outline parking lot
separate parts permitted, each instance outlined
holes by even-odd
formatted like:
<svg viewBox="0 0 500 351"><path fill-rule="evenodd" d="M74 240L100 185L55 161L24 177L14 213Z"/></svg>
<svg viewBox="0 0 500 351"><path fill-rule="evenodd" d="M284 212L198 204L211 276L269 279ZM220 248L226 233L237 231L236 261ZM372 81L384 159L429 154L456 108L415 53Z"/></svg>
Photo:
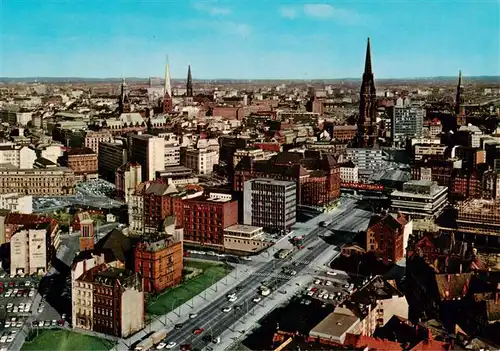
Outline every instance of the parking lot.
<svg viewBox="0 0 500 351"><path fill-rule="evenodd" d="M0 350L6 349L10 349L10 346L33 312L37 307L34 303L37 292L39 282L37 278L28 277L24 278L12 278L2 271L0 274Z"/></svg>

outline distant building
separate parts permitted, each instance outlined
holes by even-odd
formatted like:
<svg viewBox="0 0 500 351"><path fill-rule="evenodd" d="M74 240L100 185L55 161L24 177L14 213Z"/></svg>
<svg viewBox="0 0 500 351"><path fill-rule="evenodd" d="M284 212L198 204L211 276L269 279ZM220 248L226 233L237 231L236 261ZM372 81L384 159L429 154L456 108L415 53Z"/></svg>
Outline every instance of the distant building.
<svg viewBox="0 0 500 351"><path fill-rule="evenodd" d="M296 221L296 183L291 181L282 181L278 180L257 178L245 182L243 195L244 199L243 208L244 213L243 218L244 224L249 225L263 227L267 229L283 232L287 232Z"/></svg>
<svg viewBox="0 0 500 351"><path fill-rule="evenodd" d="M187 149L185 152L185 161L184 166L193 170L196 174L207 175L212 173L215 165L219 163L219 153L214 150L210 150L207 148L203 148L201 149Z"/></svg>
<svg viewBox="0 0 500 351"><path fill-rule="evenodd" d="M61 165L69 168L74 171L76 176L80 176L84 179L96 179L98 176L98 156L92 149L88 148L72 148L65 151L61 159Z"/></svg>
<svg viewBox="0 0 500 351"><path fill-rule="evenodd" d="M144 280L144 291L147 293L153 293L160 292L168 288L179 284L182 280L183 256L182 241L175 241L170 238L156 238L138 243L135 249L135 272L140 273Z"/></svg>
<svg viewBox="0 0 500 351"><path fill-rule="evenodd" d="M235 225L228 227L224 230L224 249L226 250L244 253L257 253L273 245L273 242L265 239L263 228L254 226L235 224Z"/></svg>
<svg viewBox="0 0 500 351"><path fill-rule="evenodd" d="M33 166L37 157L35 150L27 146L10 143L0 143L0 164L10 164L18 168L24 169L28 169L33 168Z"/></svg>
<svg viewBox="0 0 500 351"><path fill-rule="evenodd" d="M369 177L376 171L386 168L387 162L387 156L382 149L358 148L347 148L346 151L346 159L353 162L358 168L358 172L359 176L365 177Z"/></svg>
<svg viewBox="0 0 500 351"><path fill-rule="evenodd" d="M341 182L348 182L357 183L359 180L359 170L357 166L351 161L350 161L340 164L340 176Z"/></svg>
<svg viewBox="0 0 500 351"><path fill-rule="evenodd" d="M122 142L99 142L98 163L98 171L101 177L113 183L116 179L116 172L123 164L127 162L127 152Z"/></svg>
<svg viewBox="0 0 500 351"><path fill-rule="evenodd" d="M84 147L92 149L97 155L99 152L99 144L103 142L108 142L108 143L113 141L113 137L111 133L108 131L88 131L85 136L84 141Z"/></svg>
<svg viewBox="0 0 500 351"><path fill-rule="evenodd" d="M423 106L412 104L409 98L398 98L395 105L390 110L392 117L391 128L392 126L391 134L393 142L401 144L405 142L408 139L415 137L419 137L423 136L423 127L425 112Z"/></svg>
<svg viewBox="0 0 500 351"><path fill-rule="evenodd" d="M175 144L165 143L165 161L164 165L165 165L164 169L171 166L176 166L180 165L180 147L176 142Z"/></svg>
<svg viewBox="0 0 500 351"><path fill-rule="evenodd" d="M20 169L0 168L0 194L16 193L36 196L65 195L74 194L77 180L73 170L65 167L54 167L56 168L36 169Z"/></svg>

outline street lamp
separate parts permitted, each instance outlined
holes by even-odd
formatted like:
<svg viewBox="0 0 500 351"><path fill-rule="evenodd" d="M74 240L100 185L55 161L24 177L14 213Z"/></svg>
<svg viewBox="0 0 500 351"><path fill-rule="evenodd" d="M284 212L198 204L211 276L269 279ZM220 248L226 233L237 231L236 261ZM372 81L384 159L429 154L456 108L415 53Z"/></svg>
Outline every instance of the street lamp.
<svg viewBox="0 0 500 351"><path fill-rule="evenodd" d="M171 310L172 311L175 313L174 305L176 302L181 300L181 298L177 298L172 301ZM181 304L177 307L179 307L179 311L180 312L176 313L178 317L180 317L180 313L182 304Z"/></svg>

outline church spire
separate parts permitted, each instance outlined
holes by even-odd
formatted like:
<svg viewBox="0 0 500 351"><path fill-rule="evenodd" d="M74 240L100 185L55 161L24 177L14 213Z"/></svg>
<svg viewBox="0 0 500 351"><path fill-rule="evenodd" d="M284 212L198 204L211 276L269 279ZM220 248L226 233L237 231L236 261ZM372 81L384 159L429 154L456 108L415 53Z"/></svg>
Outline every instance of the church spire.
<svg viewBox="0 0 500 351"><path fill-rule="evenodd" d="M459 74L458 81L456 90L455 109L455 114L457 117L459 116L463 117L464 113L463 109L464 99L463 92L464 86L463 88L462 73L460 69ZM456 123L460 125L464 123L463 118L459 118L459 120L458 118Z"/></svg>
<svg viewBox="0 0 500 351"><path fill-rule="evenodd" d="M193 87L192 80L191 67L189 64L188 69L188 71L186 89L186 96L189 97L193 97Z"/></svg>
<svg viewBox="0 0 500 351"><path fill-rule="evenodd" d="M121 88L121 92L119 100L119 113L124 113L131 112L131 108L128 93L128 87L125 78L122 78Z"/></svg>
<svg viewBox="0 0 500 351"><path fill-rule="evenodd" d="M373 74L372 70L371 55L370 42L370 38L368 38L367 41L366 56L365 61L365 65L364 74Z"/></svg>
<svg viewBox="0 0 500 351"><path fill-rule="evenodd" d="M172 96L171 81L169 67L169 65L168 54L166 58L165 73L164 94L168 94L171 98Z"/></svg>

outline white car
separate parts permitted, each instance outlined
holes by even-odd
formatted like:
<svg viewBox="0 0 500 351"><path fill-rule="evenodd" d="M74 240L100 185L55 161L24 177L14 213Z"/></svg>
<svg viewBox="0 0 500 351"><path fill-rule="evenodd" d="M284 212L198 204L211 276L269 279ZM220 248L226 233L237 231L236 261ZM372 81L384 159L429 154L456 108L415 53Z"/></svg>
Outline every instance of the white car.
<svg viewBox="0 0 500 351"><path fill-rule="evenodd" d="M261 301L261 297L255 297L255 299L254 297L252 301L257 303Z"/></svg>
<svg viewBox="0 0 500 351"><path fill-rule="evenodd" d="M314 295L314 291L309 291L307 294L307 295L312 297Z"/></svg>
<svg viewBox="0 0 500 351"><path fill-rule="evenodd" d="M320 293L318 296L319 299L322 299L323 297L323 293Z"/></svg>
<svg viewBox="0 0 500 351"><path fill-rule="evenodd" d="M6 321L5 324L5 328L9 328L11 326L11 322L10 321Z"/></svg>
<svg viewBox="0 0 500 351"><path fill-rule="evenodd" d="M43 327L44 325L44 321L40 321L39 323L39 327Z"/></svg>
<svg viewBox="0 0 500 351"><path fill-rule="evenodd" d="M8 303L6 307L7 308L12 308L13 306L13 304L12 303Z"/></svg>
<svg viewBox="0 0 500 351"><path fill-rule="evenodd" d="M178 343L171 341L173 342L169 342L165 347L166 349L170 349L174 348L177 344Z"/></svg>
<svg viewBox="0 0 500 351"><path fill-rule="evenodd" d="M189 316L190 319L193 319L197 317L199 315L196 313L190 313Z"/></svg>
<svg viewBox="0 0 500 351"><path fill-rule="evenodd" d="M332 282L330 281L328 281L324 284L327 286L331 286L332 284Z"/></svg>
<svg viewBox="0 0 500 351"><path fill-rule="evenodd" d="M332 292L329 296L329 300L333 300L335 296L334 292L333 294Z"/></svg>
<svg viewBox="0 0 500 351"><path fill-rule="evenodd" d="M15 337L13 335L9 335L11 336L8 336L6 342L9 343L13 342L13 341Z"/></svg>
<svg viewBox="0 0 500 351"><path fill-rule="evenodd" d="M34 292L32 289L29 293L29 297L33 297L34 296Z"/></svg>
<svg viewBox="0 0 500 351"><path fill-rule="evenodd" d="M165 348L166 344L167 343L161 342L156 346L156 349L160 350Z"/></svg>
<svg viewBox="0 0 500 351"><path fill-rule="evenodd" d="M230 312L232 309L231 307L227 307L222 310L222 311L226 313Z"/></svg>
<svg viewBox="0 0 500 351"><path fill-rule="evenodd" d="M231 302L235 302L237 300L237 296L233 296L231 297L230 297L228 301Z"/></svg>
<svg viewBox="0 0 500 351"><path fill-rule="evenodd" d="M16 325L17 328L21 328L23 326L23 322L22 321L18 321Z"/></svg>

